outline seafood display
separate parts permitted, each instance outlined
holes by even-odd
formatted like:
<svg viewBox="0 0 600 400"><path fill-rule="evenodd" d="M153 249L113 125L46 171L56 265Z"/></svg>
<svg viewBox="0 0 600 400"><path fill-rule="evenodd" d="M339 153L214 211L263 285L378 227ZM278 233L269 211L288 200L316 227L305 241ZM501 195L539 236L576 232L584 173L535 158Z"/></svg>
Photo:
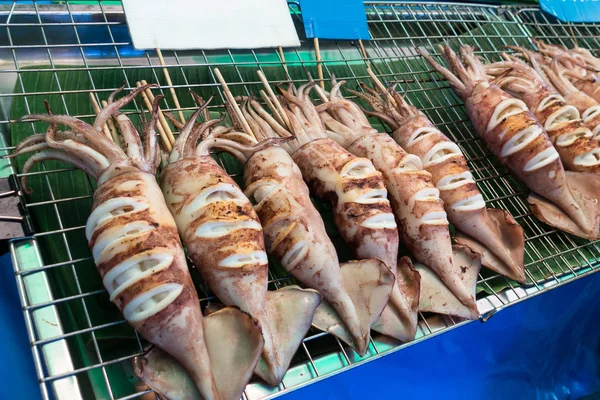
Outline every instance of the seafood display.
<svg viewBox="0 0 600 400"><path fill-rule="evenodd" d="M265 250L262 225L251 203L234 181L209 154L216 142L210 139L220 131L225 131L225 127L216 127L222 120L208 120L196 126L195 120L207 103L203 104L182 128L169 156L169 164L163 169L160 181L167 205L174 217L180 234L191 258L197 267L203 279L220 300L227 305L235 305L258 320L262 329L264 344L262 356L255 373L271 385L276 386L281 382L294 354L311 325L314 313L321 300L321 295L313 290L289 286L274 292L267 292L268 276L268 262ZM247 147L246 151L255 152L282 139L271 139L257 145ZM292 251L289 257L298 255ZM207 138L198 144L201 137Z"/></svg>
<svg viewBox="0 0 600 400"><path fill-rule="evenodd" d="M263 344L260 328L251 317L237 309L226 308L203 319L197 294L193 285L175 223L169 212L155 178L159 155L155 129L159 97L155 100L152 120L145 134L146 140L143 146L137 132L128 117L117 111L132 100L145 86L118 100L113 100L119 90L111 95L108 106L98 115L93 126L67 115L29 115L22 117L19 121L46 121L50 123L47 133L30 137L17 146L12 156L35 151L22 168L27 173L36 163L46 160L57 160L73 164L97 180L98 185L93 197L93 210L86 223L85 232L95 262L111 300L119 309L127 321L145 338L179 361L187 371L204 399L235 399L239 398L258 361ZM100 129L111 116L115 116L125 143L125 151L105 136ZM57 124L67 125L72 131L65 132L57 131ZM27 190L27 179L23 177L23 187Z"/></svg>
<svg viewBox="0 0 600 400"><path fill-rule="evenodd" d="M430 174L434 186L438 191L449 220L458 230L454 236L457 242L468 246L483 256L482 263L494 271L520 282L526 282L523 262L524 254L524 237L523 230L509 213L503 210L486 208L484 200L467 165L467 162L460 148L439 130L427 117L415 107L409 104L391 86L383 94L364 85L365 92L351 91L367 102L371 108L367 113L384 120L393 132L392 137L403 149L418 157L426 171Z"/></svg>
<svg viewBox="0 0 600 400"><path fill-rule="evenodd" d="M600 177L593 173L565 171L559 155L544 129L523 101L514 98L495 85L489 83L484 65L473 53L473 49L467 46L461 48L462 61L447 45L442 50L453 72L445 68L421 49L419 51L428 62L447 79L454 90L465 102L468 114L477 133L495 155L532 190L528 200L535 215L547 224L584 238L595 239L600 237L599 211L597 205L597 199L600 192Z"/></svg>
<svg viewBox="0 0 600 400"><path fill-rule="evenodd" d="M577 46L572 49L568 49L562 46L553 44L548 44L540 40L533 40L539 52L537 58L543 63L555 59L567 68L562 72L576 88L585 93L600 103L600 81L598 74L600 71L600 60L596 57L587 49ZM513 48L519 52L521 52L525 49L519 48ZM547 56L545 59L541 55ZM529 51L529 55L533 54Z"/></svg>
<svg viewBox="0 0 600 400"><path fill-rule="evenodd" d="M361 355L366 353L370 337L370 328L387 302L394 284L392 275L380 260L372 259L340 264L334 247L326 232L322 218L311 202L308 188L304 181L300 170L286 150L272 142L278 139L284 147L292 137L284 137L282 141L267 121L275 122L254 98L245 99L242 107L243 117L252 130L253 136L239 132L227 132L210 136L203 142L232 154L244 165L245 192L254 204L264 229L267 248L270 254L276 257L287 271L304 285L317 290L326 300L319 308L312 323L319 329L331 332L351 345ZM231 112L232 120L236 121L235 113ZM416 310L414 316L416 330Z"/></svg>
<svg viewBox="0 0 600 400"><path fill-rule="evenodd" d="M399 232L403 243L411 252L417 261L431 268L452 293L470 310L469 317L475 319L479 316L475 302L475 292L467 290L461 279L460 267L454 263L447 218L442 201L433 183L431 174L423 170L421 161L418 157L408 154L387 134L378 132L371 126L366 117L357 105L341 96L340 88L343 83L334 83L329 94L321 93L321 98L326 102L317 108L328 130L328 134L353 154L369 159L382 174L395 215L399 223ZM442 305L436 312L446 312Z"/></svg>
<svg viewBox="0 0 600 400"><path fill-rule="evenodd" d="M570 171L593 172L600 173L600 144L593 137L593 133L585 126L585 122L580 117L579 110L575 107L567 104L561 95L543 81L542 77L531 67L525 63L511 60L505 53L504 55L508 60L487 65L486 70L488 74L499 77L491 81L511 95L524 101L537 119L543 126L558 152L565 169Z"/></svg>
<svg viewBox="0 0 600 400"><path fill-rule="evenodd" d="M514 12L504 9L374 4L367 12L373 42L323 42L323 58L314 39L314 61L304 34L300 50L285 48L171 52L130 52L124 60L109 49L132 42L122 35L100 42L77 34L72 45L88 55L90 49L108 47L82 68L66 51L53 52L49 64L37 55L49 45L20 43L24 55L14 60L5 92L5 129L12 140L2 149L11 162L8 195L21 202L20 215L5 215L0 222L14 222L30 235L11 246L17 282L43 395L69 398L68 389L83 397L231 400L273 397L398 350L401 343L416 342L473 319L485 322L500 309L587 273L597 256L594 241L600 240L600 63L597 49L577 46L592 44L588 26L573 26L571 40L559 21L548 19L535 8ZM486 51L475 53L475 48L441 46L441 57L414 46L447 38L451 43L478 43ZM65 116L31 106L39 95L59 100ZM17 25L45 14L36 7L17 11ZM223 101L207 102L187 88L219 96ZM576 43L573 48L529 38L533 31L557 43ZM121 76L138 82L112 92ZM40 306L54 309L50 320L35 313ZM302 22L302 9L291 7L293 23ZM62 342L59 350L44 354L47 342ZM495 45L531 41L531 48ZM162 86L145 83L152 75ZM229 89L217 65L231 83Z"/></svg>
<svg viewBox="0 0 600 400"><path fill-rule="evenodd" d="M600 130L600 103L582 89L591 90L592 95L598 90L596 77L588 73L585 67L585 62L570 54L566 49L562 49L558 46L547 45L542 42L536 42L540 49L541 53L537 53L515 46L510 47L528 62L537 73L537 78L543 79L546 85L550 86L563 96L566 103L576 108L581 116L584 126L591 130L595 140L599 140ZM508 57L514 60L521 61L513 55ZM553 56L547 58L544 54Z"/></svg>

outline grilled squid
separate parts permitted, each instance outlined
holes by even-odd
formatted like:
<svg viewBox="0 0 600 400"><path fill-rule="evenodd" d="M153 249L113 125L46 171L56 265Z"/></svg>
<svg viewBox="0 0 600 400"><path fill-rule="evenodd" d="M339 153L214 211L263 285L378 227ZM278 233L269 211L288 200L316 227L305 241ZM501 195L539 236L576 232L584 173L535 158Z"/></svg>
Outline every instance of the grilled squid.
<svg viewBox="0 0 600 400"><path fill-rule="evenodd" d="M600 145L597 140L593 139L594 133L587 128L584 122L580 117L579 111L575 106L567 105L563 97L547 84L543 80L535 70L524 63L513 61L503 61L485 66L488 74L500 76L492 82L508 93L524 102L544 128L559 154L566 170L586 172L600 172ZM600 125L596 128L600 129Z"/></svg>
<svg viewBox="0 0 600 400"><path fill-rule="evenodd" d="M550 59L556 59L567 69L562 72L573 84L578 89L599 102L600 102L600 79L598 75L600 71L600 59L596 58L589 50L577 46L570 50L562 46L551 44L547 44L540 40L533 40L541 56L546 56ZM522 48L516 48L517 52L524 53ZM537 57L542 59L543 64L543 57Z"/></svg>
<svg viewBox="0 0 600 400"><path fill-rule="evenodd" d="M431 177L434 186L439 193L449 220L458 230L455 235L455 241L469 246L483 255L482 263L493 270L520 282L525 282L524 261L524 235L522 229L507 211L496 209L487 209L483 198L468 167L467 162L460 148L440 131L434 125L421 111L410 105L392 88L387 89L385 101L378 92L364 85L366 92L353 92L367 102L373 110L368 112L383 119L393 131L393 139L405 150L417 157Z"/></svg>
<svg viewBox="0 0 600 400"><path fill-rule="evenodd" d="M463 62L448 46L443 51L452 69L460 78L435 61L431 56L422 51L419 51L435 69L447 78L454 90L465 102L468 114L476 131L491 151L533 191L528 198L535 215L547 224L585 238L600 238L597 200L600 189L600 177L596 174L590 173L565 171L559 155L545 131L523 101L512 97L498 87L488 82L485 68L474 55L471 47L462 47Z"/></svg>
<svg viewBox="0 0 600 400"><path fill-rule="evenodd" d="M86 223L85 232L95 262L111 300L120 310L128 322L146 339L177 359L189 373L198 390L205 399L238 399L257 364L263 344L260 328L248 315L236 309L229 308L206 318L202 317L198 297L189 274L183 249L176 228L156 181L155 173L160 159L155 129L159 96L155 99L152 121L146 131L144 146L130 119L117 111L150 85L140 88L118 100L114 100L115 92L109 99L109 104L98 116L92 126L78 119L64 115L27 115L19 121L46 121L51 123L44 137L38 136L17 147L15 155L38 150L24 165L23 172L28 172L35 163L45 160L56 160L70 163L80 168L97 180L98 185L93 198L93 209ZM102 133L101 127L114 113L125 144L125 152ZM73 132L55 132L57 124L67 125Z"/></svg>
<svg viewBox="0 0 600 400"><path fill-rule="evenodd" d="M317 328L330 332L348 343L362 356L367 352L370 336L370 328L387 302L394 283L392 274L381 261L374 259L340 264L334 247L326 232L321 216L312 204L307 186L304 181L300 170L286 150L276 145L267 145L257 149L260 143L268 143L278 136L268 122L259 115L271 118L254 99L246 99L242 107L246 119L253 131L254 137L244 133L228 132L205 140L213 142L212 146L226 151L237 157L244 166L245 193L252 202L263 226L267 251L281 262L284 268L304 285L317 290L325 299L315 315L313 323Z"/></svg>
<svg viewBox="0 0 600 400"><path fill-rule="evenodd" d="M223 120L209 120L197 126L194 122L203 108L199 108L182 129L169 157L169 163L161 173L161 185L168 207L174 217L181 236L191 258L196 264L203 279L220 300L227 305L234 305L253 316L260 322L265 343L260 361L255 373L271 385L279 384L288 368L292 358L310 326L316 308L322 298L315 290L305 290L297 288L268 292L268 261L264 246L263 229L251 203L234 181L209 154L213 143L210 139L197 144L200 138L222 129L214 127ZM252 150L260 150L259 145Z"/></svg>
<svg viewBox="0 0 600 400"><path fill-rule="evenodd" d="M591 96L580 90L571 80L576 82L590 78L585 68L585 63L577 58L570 56L566 50L554 45L546 45L540 41L535 42L540 48L541 54L516 46L508 46L514 50L530 64L536 73L536 80L542 80L546 87L552 88L563 96L563 101L577 109L585 126L591 130L595 140L599 140L600 128L600 104ZM519 63L523 62L514 55L504 55L504 57ZM551 58L544 55L551 55ZM597 80L592 77L592 81Z"/></svg>
<svg viewBox="0 0 600 400"><path fill-rule="evenodd" d="M340 86L344 82L334 83L327 99L324 93L320 94L327 102L318 107L321 117L328 129L330 136L353 154L369 159L382 174L392 207L399 224L400 237L403 243L411 252L417 261L430 267L455 296L471 311L470 318L478 318L474 291L468 291L461 281L459 266L454 263L447 218L443 203L429 173L423 170L421 160L416 156L408 154L387 134L379 133L371 126L366 117L358 106L341 95ZM445 312L443 307L437 312Z"/></svg>
<svg viewBox="0 0 600 400"><path fill-rule="evenodd" d="M556 59L549 65L542 66L546 75L554 87L563 95L566 102L574 107L580 112L582 120L585 126L591 130L596 140L600 140L600 103L585 93L581 91L573 85L565 74L566 70L564 66Z"/></svg>

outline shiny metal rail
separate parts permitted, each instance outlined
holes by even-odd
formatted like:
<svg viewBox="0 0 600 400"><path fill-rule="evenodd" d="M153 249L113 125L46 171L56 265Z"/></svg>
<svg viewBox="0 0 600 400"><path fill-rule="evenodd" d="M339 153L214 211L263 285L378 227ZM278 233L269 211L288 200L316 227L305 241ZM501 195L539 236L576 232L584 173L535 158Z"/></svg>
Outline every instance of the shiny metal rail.
<svg viewBox="0 0 600 400"><path fill-rule="evenodd" d="M542 37L552 42L573 45L573 36L583 45L596 52L600 51L599 26L563 24L533 8L505 7L466 4L372 2L365 4L372 40L364 42L366 58L358 43L346 41L321 41L325 81L334 73L354 89L359 79L368 82L365 66L372 66L381 79L389 83L397 81L399 88L445 132L457 142L467 156L471 169L490 206L509 210L526 231L526 268L530 285L522 287L498 275L483 273L479 280L480 293L478 304L485 320L502 308L597 270L600 248L597 242L583 241L543 225L531 215L524 196L526 191L490 154L474 133L461 102L449 88L448 84L417 55L415 47L424 46L434 51L435 45L448 40L454 44L476 44L484 58L494 59L503 46L511 44L531 46L531 37ZM16 100L24 102L26 113L31 111L31 105L49 96L61 104L65 112L81 118L93 118L91 109L68 110L72 99L88 92L65 78L65 73L82 73L99 101L115 89L98 78L98 73L117 73L130 89L136 86L131 73L149 71L165 97L162 110L175 111L169 89L174 87L190 107L182 107L183 112L194 109L187 89L215 92L217 97L210 110L222 110L223 95L212 71L215 66L233 73L229 83L233 93L248 95L258 90L260 81L243 73L249 69L262 69L273 84L285 83L291 79L285 67L294 68L294 83L306 82L309 74L316 78L316 64L311 41L303 40L300 48L285 48L285 62L275 49L202 51L164 51L166 66L177 79L168 87L155 52L133 50L121 6L102 1L90 6L66 2L56 5L17 1L0 6L0 131L8 138L12 127L11 108ZM46 188L43 198L25 203L29 211L39 209L56 220L57 229L37 231L33 237L11 242L16 276L43 398L72 399L92 395L114 399L128 399L150 394L116 382L115 374L126 374L133 357L142 353L144 343L136 335L127 351L108 351L101 336L104 329L127 324L120 318L98 323L91 306L98 300L107 298L104 290L80 279L80 267L90 262L91 256L77 256L73 235L83 235L85 214L75 223L64 214L79 204L89 204L94 185L87 179L83 195L66 197L59 194L50 177L72 178L73 170L69 168L51 169L44 167L26 175L43 177ZM297 360L278 389L253 381L247 388L243 398L256 399L275 396L401 349L403 345L375 336L368 355L362 359L328 334L310 331L297 354ZM449 317L421 314L417 342L464 323ZM53 278L57 270L69 275L75 283L75 292L62 294ZM25 83L30 73L52 80L51 90L28 90ZM43 256L48 238L63 247L64 260ZM66 323L65 311L73 307L82 311L75 328ZM301 11L296 3L290 3L290 13L301 32ZM288 277L271 274L270 286L279 287L288 283ZM191 70L205 70L207 79L198 82L191 75ZM202 302L210 301L211 295L201 283L198 288ZM140 114L137 104L133 102L127 113ZM0 152L12 150L14 144L0 144Z"/></svg>

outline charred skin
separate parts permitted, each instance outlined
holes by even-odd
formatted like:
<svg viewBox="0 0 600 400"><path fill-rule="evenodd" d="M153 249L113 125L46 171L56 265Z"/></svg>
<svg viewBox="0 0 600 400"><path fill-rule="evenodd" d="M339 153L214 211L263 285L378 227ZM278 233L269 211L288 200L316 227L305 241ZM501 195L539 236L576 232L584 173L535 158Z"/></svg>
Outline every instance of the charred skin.
<svg viewBox="0 0 600 400"><path fill-rule="evenodd" d="M410 153L419 157L425 170L429 172L443 202L449 221L464 233L479 242L498 258L500 262L489 261L485 265L520 282L525 282L523 259L523 230L507 211L486 208L485 202L469 169L466 160L459 147L434 126L425 115L416 115L393 133L394 140Z"/></svg>
<svg viewBox="0 0 600 400"><path fill-rule="evenodd" d="M583 231L590 231L594 229L593 223L588 220L568 189L566 177L559 155L541 126L530 111L526 108L525 104L513 98L493 84L478 91L476 87L474 93L466 102L467 112L478 134L486 143L492 152L522 180L530 189L554 203L572 218ZM523 142L518 145L511 146L510 141L520 135L525 136L525 131L530 132Z"/></svg>
<svg viewBox="0 0 600 400"><path fill-rule="evenodd" d="M349 148L350 152L374 161L375 166L381 173L386 184L394 212L399 224L400 237L417 260L433 269L461 302L475 308L475 300L462 284L458 273L454 267L452 251L447 217L438 191L432 183L431 175L422 169L421 163L418 157L408 154L388 135L376 133L364 136L356 140Z"/></svg>
<svg viewBox="0 0 600 400"><path fill-rule="evenodd" d="M94 195L93 209L86 226L86 232L95 261L111 299L119 308L131 325L146 339L167 351L181 362L190 373L196 383L203 382L205 396L212 394L213 398L219 398L211 371L206 362L209 358L204 339L202 317L197 296L189 274L183 250L174 221L168 211L154 176L148 173L133 170L113 177L100 184Z"/></svg>
<svg viewBox="0 0 600 400"><path fill-rule="evenodd" d="M281 148L272 146L254 153L248 160L244 169L245 193L254 204L263 226L267 250L281 262L285 269L306 286L318 290L340 315L356 343L368 341L369 331L362 332L356 310L344 287L337 254L327 234L321 217L310 200L308 188L303 180L301 172L287 152Z"/></svg>
<svg viewBox="0 0 600 400"><path fill-rule="evenodd" d="M267 275L268 266L261 226L253 207L233 180L216 162L211 156L187 158L168 165L162 173L161 181L168 207L172 211L181 235L191 257L196 264L203 278L221 300L226 304L236 304L252 315L260 315L266 298Z"/></svg>
<svg viewBox="0 0 600 400"><path fill-rule="evenodd" d="M579 118L579 113L576 107L569 105L552 91L543 91L534 99L524 99L529 109L533 111L536 118L542 124L550 139L554 144L560 156L565 169L571 171L600 173L600 165L598 161L600 157L600 145L594 138L600 131L600 118L597 122L594 132L590 130L590 125ZM589 121L596 118L592 116Z"/></svg>
<svg viewBox="0 0 600 400"><path fill-rule="evenodd" d="M294 153L293 157L309 187L317 197L330 201L334 208L334 221L338 230L346 242L352 247L359 258L380 258L387 266L396 265L399 242L396 225L381 173L377 171L370 160L354 156L334 141L330 139L316 139L304 145Z"/></svg>
<svg viewBox="0 0 600 400"><path fill-rule="evenodd" d="M268 326L265 311L268 275L268 262L264 247L263 232L258 218L251 204L231 177L209 156L198 156L185 158L170 164L163 171L161 177L162 188L167 205L174 217L181 236L191 258L197 267L202 277L219 299L227 305L235 305L260 321L262 327ZM264 328L265 346L263 352L269 352L273 360L277 359L272 339L268 330Z"/></svg>
<svg viewBox="0 0 600 400"><path fill-rule="evenodd" d="M564 96L566 103L576 107L580 113L585 127L591 130L595 138L600 132L600 104L595 100L593 98L582 92L575 92L567 94Z"/></svg>

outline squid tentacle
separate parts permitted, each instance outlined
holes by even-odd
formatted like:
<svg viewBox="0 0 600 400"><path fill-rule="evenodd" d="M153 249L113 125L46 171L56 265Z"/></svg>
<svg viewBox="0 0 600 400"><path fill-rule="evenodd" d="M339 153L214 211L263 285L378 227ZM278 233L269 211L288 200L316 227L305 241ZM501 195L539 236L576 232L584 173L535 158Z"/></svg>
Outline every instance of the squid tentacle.
<svg viewBox="0 0 600 400"><path fill-rule="evenodd" d="M224 121L224 116L220 117L222 118L207 121L201 124L189 135L188 141L188 146L184 150L184 158L191 157L198 153L197 146L198 141L203 141L207 135L218 132L212 128L218 125Z"/></svg>
<svg viewBox="0 0 600 400"><path fill-rule="evenodd" d="M48 160L52 160L59 161L74 165L95 179L98 179L101 168L99 165L93 165L91 160L85 160L62 150L54 149L47 149L38 152L29 157L22 168L22 174L28 174L29 172L37 163ZM25 193L29 194L33 193L32 189L28 187L27 176L21 176L21 185Z"/></svg>

